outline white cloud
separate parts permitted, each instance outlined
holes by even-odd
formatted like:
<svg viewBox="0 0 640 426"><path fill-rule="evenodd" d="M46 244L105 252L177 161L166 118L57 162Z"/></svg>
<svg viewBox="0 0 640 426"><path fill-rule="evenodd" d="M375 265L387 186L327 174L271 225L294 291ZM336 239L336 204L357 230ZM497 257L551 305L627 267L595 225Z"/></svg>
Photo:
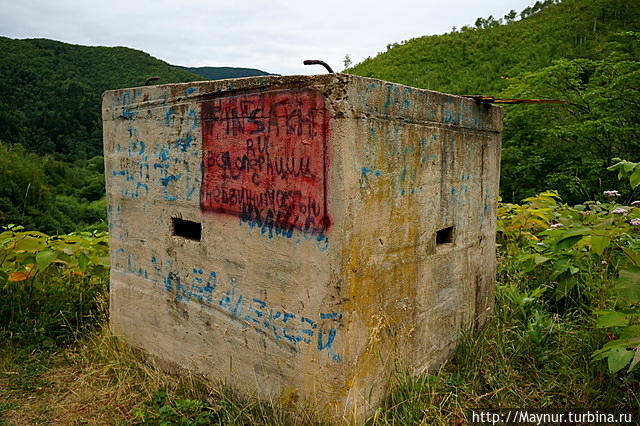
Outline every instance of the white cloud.
<svg viewBox="0 0 640 426"><path fill-rule="evenodd" d="M481 2L466 0L452 0L448 3L432 0L397 0L390 2L356 0L352 1L325 0L321 2L272 0L247 0L240 2L193 0L151 0L96 2L77 0L0 0L0 35L16 38L48 38L76 44L116 46L120 45L143 50L169 63L191 66L235 66L250 67L281 74L310 74L323 72L322 68L302 66L302 59L323 59L340 71L344 55L349 53L355 63L386 49L387 44L425 35L449 32L453 26L472 25L477 17L501 17L512 9L519 11L531 4L533 0L488 0Z"/></svg>

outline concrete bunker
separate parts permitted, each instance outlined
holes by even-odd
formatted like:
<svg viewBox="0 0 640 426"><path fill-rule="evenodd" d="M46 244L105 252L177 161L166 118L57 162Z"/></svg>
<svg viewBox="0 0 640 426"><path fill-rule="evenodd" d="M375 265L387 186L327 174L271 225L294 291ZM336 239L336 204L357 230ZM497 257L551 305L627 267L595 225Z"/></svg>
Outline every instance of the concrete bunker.
<svg viewBox="0 0 640 426"><path fill-rule="evenodd" d="M104 140L111 247L111 328L114 333L163 363L192 370L214 381L223 380L248 395L308 404L326 421L368 415L384 398L392 372L399 366L417 374L436 368L455 351L460 330L480 328L492 310L495 273L495 234L502 110L470 99L350 75L332 74L319 76L262 77L155 86L109 91L103 95Z"/></svg>

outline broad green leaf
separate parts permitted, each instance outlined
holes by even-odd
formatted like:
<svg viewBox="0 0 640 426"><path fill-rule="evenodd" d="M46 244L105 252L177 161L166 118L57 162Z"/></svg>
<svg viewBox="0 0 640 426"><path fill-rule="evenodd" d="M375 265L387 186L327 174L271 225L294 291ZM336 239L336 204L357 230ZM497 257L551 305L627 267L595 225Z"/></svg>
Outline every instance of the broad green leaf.
<svg viewBox="0 0 640 426"><path fill-rule="evenodd" d="M560 198L558 191L554 190L548 190L539 194L539 196L556 198Z"/></svg>
<svg viewBox="0 0 640 426"><path fill-rule="evenodd" d="M556 301L558 301L563 298L566 297L571 290L578 283L572 276L568 276L568 277L561 279L556 287L555 291L555 295Z"/></svg>
<svg viewBox="0 0 640 426"><path fill-rule="evenodd" d="M565 232L559 239L559 241L566 238L572 237L578 235L583 235L591 233L591 228L583 227L579 228L571 229Z"/></svg>
<svg viewBox="0 0 640 426"><path fill-rule="evenodd" d="M66 254L63 252L58 252L58 255L55 261L57 262L60 261L64 262L68 264L75 263L75 258Z"/></svg>
<svg viewBox="0 0 640 426"><path fill-rule="evenodd" d="M534 257L535 264L538 265L543 263L549 260L549 258L544 256L542 256L538 255Z"/></svg>
<svg viewBox="0 0 640 426"><path fill-rule="evenodd" d="M636 188L640 183L640 167L636 166L634 172L630 175L629 180L632 188Z"/></svg>
<svg viewBox="0 0 640 426"><path fill-rule="evenodd" d="M623 168L624 161L618 160L619 161L615 164L606 168L608 169L606 170L613 171Z"/></svg>
<svg viewBox="0 0 640 426"><path fill-rule="evenodd" d="M89 258L83 253L81 253L78 257L78 261L79 269L83 272L85 272L89 262Z"/></svg>
<svg viewBox="0 0 640 426"><path fill-rule="evenodd" d="M15 250L23 250L27 251L38 250L44 248L46 244L42 239L36 238L30 236L26 236L23 238L18 239L16 243Z"/></svg>
<svg viewBox="0 0 640 426"><path fill-rule="evenodd" d="M44 250L36 253L36 262L39 270L42 271L47 268L56 257L58 253L52 250Z"/></svg>
<svg viewBox="0 0 640 426"><path fill-rule="evenodd" d="M629 321L626 315L623 313L615 311L596 311L597 318L596 327L601 328L624 326L628 325Z"/></svg>
<svg viewBox="0 0 640 426"><path fill-rule="evenodd" d="M628 161L624 161L623 164L623 168L626 173L629 173L633 171L636 165L635 164L635 163Z"/></svg>
<svg viewBox="0 0 640 426"><path fill-rule="evenodd" d="M576 235L574 236L567 237L561 239L556 242L556 245L558 249L563 250L570 248L580 241L583 237L580 235Z"/></svg>
<svg viewBox="0 0 640 426"><path fill-rule="evenodd" d="M637 347L640 343L640 337L635 337L628 339L619 339L611 341L607 343L601 348L596 351L592 354L593 359L596 360L602 359L608 356L609 352L614 348L619 347L625 349L629 347Z"/></svg>
<svg viewBox="0 0 640 426"><path fill-rule="evenodd" d="M545 228L549 226L549 222L547 220L543 220L532 218L528 218L527 220L529 223L538 225L539 227L544 229Z"/></svg>
<svg viewBox="0 0 640 426"><path fill-rule="evenodd" d="M534 260L534 255L523 255L517 257L517 261L520 263L522 270L526 272L530 272L534 269L535 265Z"/></svg>
<svg viewBox="0 0 640 426"><path fill-rule="evenodd" d="M40 237L44 239L46 239L50 238L49 235L39 231L28 231L24 233L34 237Z"/></svg>
<svg viewBox="0 0 640 426"><path fill-rule="evenodd" d="M18 263L19 263L26 266L27 265L34 265L36 264L35 255L33 254L28 254L22 258L21 259Z"/></svg>
<svg viewBox="0 0 640 426"><path fill-rule="evenodd" d="M633 358L629 367L628 372L631 372L634 367L640 362L640 344L636 349L635 354Z"/></svg>
<svg viewBox="0 0 640 426"><path fill-rule="evenodd" d="M598 236L594 235L591 237L592 249L598 256L602 256L603 252L607 248L611 241L611 238L604 236Z"/></svg>
<svg viewBox="0 0 640 426"><path fill-rule="evenodd" d="M619 302L625 306L640 302L640 268L634 266L633 268L620 270L619 276L614 283L614 288L619 298Z"/></svg>
<svg viewBox="0 0 640 426"><path fill-rule="evenodd" d="M620 334L620 339L629 339L633 338L640 337L640 324L634 324L623 329Z"/></svg>
<svg viewBox="0 0 640 426"><path fill-rule="evenodd" d="M621 339L613 340L605 344L600 350L596 351L596 353L610 349L617 346L623 347L625 348L633 346L637 346L640 342L640 336L630 338L626 339Z"/></svg>
<svg viewBox="0 0 640 426"><path fill-rule="evenodd" d="M560 258L553 262L553 265L552 263L554 274L553 272L554 277L556 277L561 274L568 270L570 265L569 266L568 259L566 258Z"/></svg>
<svg viewBox="0 0 640 426"><path fill-rule="evenodd" d="M602 360L603 359L607 357L610 351L610 349L600 349L592 354L592 357L594 361Z"/></svg>
<svg viewBox="0 0 640 426"><path fill-rule="evenodd" d="M620 370L626 366L634 357L634 352L625 349L621 347L615 347L609 352L608 359L608 365L609 371L614 373Z"/></svg>

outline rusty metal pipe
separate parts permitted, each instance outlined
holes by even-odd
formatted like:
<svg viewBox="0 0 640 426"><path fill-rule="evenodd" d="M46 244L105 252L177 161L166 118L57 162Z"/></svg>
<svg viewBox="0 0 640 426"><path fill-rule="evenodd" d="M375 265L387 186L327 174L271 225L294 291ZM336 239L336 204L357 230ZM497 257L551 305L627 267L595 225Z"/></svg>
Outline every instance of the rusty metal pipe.
<svg viewBox="0 0 640 426"><path fill-rule="evenodd" d="M321 60L305 60L303 61L304 65L320 65L324 66L329 73L334 73L333 69L325 62Z"/></svg>
<svg viewBox="0 0 640 426"><path fill-rule="evenodd" d="M152 82L156 81L160 79L160 77L154 76L147 78L144 83L144 86L147 86Z"/></svg>

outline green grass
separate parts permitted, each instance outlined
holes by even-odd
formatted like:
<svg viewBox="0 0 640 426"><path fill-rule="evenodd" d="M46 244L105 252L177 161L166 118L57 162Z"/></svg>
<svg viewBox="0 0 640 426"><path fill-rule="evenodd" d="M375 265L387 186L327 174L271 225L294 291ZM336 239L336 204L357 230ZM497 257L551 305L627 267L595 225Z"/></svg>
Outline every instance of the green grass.
<svg viewBox="0 0 640 426"><path fill-rule="evenodd" d="M62 424L94 423L103 424L272 424L276 425L295 424L310 424L307 417L298 417L273 403L240 397L226 386L206 384L200 377L188 374L178 377L163 373L151 363L145 363L125 344L112 336L105 324L102 328L87 333L70 345L61 346L49 351L39 351L35 345L30 347L10 345L0 352L0 419L12 424L55 423Z"/></svg>
<svg viewBox="0 0 640 426"><path fill-rule="evenodd" d="M552 326L545 330L545 344L541 347L537 338L511 316L507 318L495 316L478 336L465 336L455 356L438 374L415 378L402 377L387 403L370 423L375 424L447 424L469 421L470 409L526 408L568 410L579 407L586 407L603 410L619 410L640 415L640 402L637 396L639 385L637 378L617 376L606 371L606 365L593 365L589 355L603 344L603 336L593 336L592 330L577 319L556 319L551 321Z"/></svg>
<svg viewBox="0 0 640 426"><path fill-rule="evenodd" d="M366 423L373 425L400 424L449 424L467 422L470 410L518 407L528 407L569 410L578 407L629 412L640 415L640 382L637 376L609 373L604 362L591 362L591 354L606 341L605 333L593 333L592 320L584 316L543 314L543 321L536 317L534 309L527 318L523 318L520 309L507 295L507 286L515 284L524 277L515 275L513 281L498 289L498 310L479 335L464 335L454 358L438 372L420 377L410 377L401 371L396 374L393 391L384 405ZM139 360L126 345L111 336L107 329L103 328L83 335L71 345L43 351L36 346L9 348L0 354L0 416L18 424L29 424L33 422L92 422L160 424L309 424L310 418L300 418L274 403L241 398L228 388L207 385L196 376L175 377L168 375ZM532 327L536 319L540 325Z"/></svg>

